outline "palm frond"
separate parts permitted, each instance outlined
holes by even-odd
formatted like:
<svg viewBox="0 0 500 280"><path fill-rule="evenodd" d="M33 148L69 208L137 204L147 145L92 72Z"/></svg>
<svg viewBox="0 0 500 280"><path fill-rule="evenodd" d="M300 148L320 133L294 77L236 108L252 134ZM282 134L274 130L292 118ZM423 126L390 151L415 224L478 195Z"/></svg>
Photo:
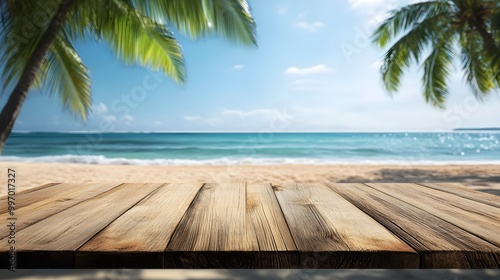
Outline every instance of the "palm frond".
<svg viewBox="0 0 500 280"><path fill-rule="evenodd" d="M463 36L461 40L462 53L461 54L463 69L465 72L465 79L476 97L480 99L492 91L495 87L495 77L492 66L489 62L490 60L483 54L481 46L481 39L475 34L471 33L467 36Z"/></svg>
<svg viewBox="0 0 500 280"><path fill-rule="evenodd" d="M209 34L218 34L233 41L248 44L256 45L256 25L250 13L248 4L246 0L152 0L148 1L136 0L131 0L136 7L147 15L157 20L172 24L181 32L195 38Z"/></svg>
<svg viewBox="0 0 500 280"><path fill-rule="evenodd" d="M91 80L87 69L77 52L65 36L60 35L54 42L45 58L37 75L39 80L43 86L52 94L58 95L64 108L65 108L85 121L91 108Z"/></svg>
<svg viewBox="0 0 500 280"><path fill-rule="evenodd" d="M392 93L397 91L399 87L405 69L409 67L412 61L418 62L424 50L435 43L435 39L442 37L447 30L443 28L437 28L438 26L442 26L442 16L436 16L427 19L416 26L397 41L386 53L384 57L381 69L383 83L388 92Z"/></svg>
<svg viewBox="0 0 500 280"><path fill-rule="evenodd" d="M390 12L390 17L383 22L376 30L372 36L372 39L375 44L382 48L386 47L390 42L405 32L414 28L419 25L424 21L430 18L441 17L452 14L452 7L448 1L440 0L436 1L430 1L417 3L408 5Z"/></svg>
<svg viewBox="0 0 500 280"><path fill-rule="evenodd" d="M113 0L108 1L99 1L101 7L95 8L96 12L94 16L94 31L98 37L103 39L109 43L116 54L128 64L136 64L149 67L155 70L159 70L169 76L177 82L184 82L185 76L184 62L181 48L179 44L165 26L151 19L137 11L127 1Z"/></svg>
<svg viewBox="0 0 500 280"><path fill-rule="evenodd" d="M442 37L440 41L436 44L428 57L423 63L424 76L422 80L424 88L424 95L426 102L431 104L436 107L443 108L448 94L449 92L447 84L448 79L451 73L451 69L453 65L453 61L455 57L454 48L454 41L449 37Z"/></svg>
<svg viewBox="0 0 500 280"><path fill-rule="evenodd" d="M92 31L95 26L93 20L95 13L95 8L100 7L100 1L96 2L95 0L81 0L78 4L78 8L70 11L66 19L65 25L63 27L63 31L65 34L65 36L73 41L85 39L97 39L96 37L92 38Z"/></svg>
<svg viewBox="0 0 500 280"><path fill-rule="evenodd" d="M491 23L491 29L494 37L498 46L500 46L500 2L497 2L497 6L496 13L494 13ZM500 88L500 52L498 52L492 59L492 65L496 82L498 87Z"/></svg>
<svg viewBox="0 0 500 280"><path fill-rule="evenodd" d="M0 41L0 65L4 68L1 74L2 86L2 93L8 88L14 86L18 81L20 77L44 30L44 26L37 26L33 23L25 20L30 18L35 11L33 3L29 3L26 1L2 1L0 8L2 9L1 20ZM52 16L45 11L39 11L37 15L41 18L44 17L48 18ZM35 86L39 86L39 81L35 81Z"/></svg>

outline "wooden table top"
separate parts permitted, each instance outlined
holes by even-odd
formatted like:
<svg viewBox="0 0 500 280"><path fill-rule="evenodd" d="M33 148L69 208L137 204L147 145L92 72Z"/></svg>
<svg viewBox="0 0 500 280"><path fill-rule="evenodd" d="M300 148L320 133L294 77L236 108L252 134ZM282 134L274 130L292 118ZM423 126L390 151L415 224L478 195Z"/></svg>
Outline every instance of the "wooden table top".
<svg viewBox="0 0 500 280"><path fill-rule="evenodd" d="M312 183L256 184L234 183L197 184L125 183L121 184L101 183L83 184L49 184L15 194L15 248L17 268L500 268L500 197L471 190L456 184L440 184L380 183L356 184L336 183L328 184ZM0 267L8 268L9 249L6 245L11 234L8 227L2 226L0 230ZM1 220L5 222L12 217L7 209L7 197L2 197Z"/></svg>

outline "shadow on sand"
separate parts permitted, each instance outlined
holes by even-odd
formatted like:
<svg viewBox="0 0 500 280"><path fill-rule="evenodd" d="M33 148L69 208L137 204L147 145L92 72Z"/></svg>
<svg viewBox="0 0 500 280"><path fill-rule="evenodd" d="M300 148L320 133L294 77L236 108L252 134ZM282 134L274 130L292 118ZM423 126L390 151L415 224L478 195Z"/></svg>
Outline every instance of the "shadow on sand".
<svg viewBox="0 0 500 280"><path fill-rule="evenodd" d="M454 173L444 171L440 171L437 169L432 171L415 168L413 169L382 169L373 174L374 179L369 180L365 177L357 176L353 176L340 180L336 180L332 178L331 182L348 183L390 183L392 182L407 183L438 182L456 182L464 185L473 187L480 191L496 195L500 195L500 175L489 175L485 174L479 170L470 170L458 175Z"/></svg>

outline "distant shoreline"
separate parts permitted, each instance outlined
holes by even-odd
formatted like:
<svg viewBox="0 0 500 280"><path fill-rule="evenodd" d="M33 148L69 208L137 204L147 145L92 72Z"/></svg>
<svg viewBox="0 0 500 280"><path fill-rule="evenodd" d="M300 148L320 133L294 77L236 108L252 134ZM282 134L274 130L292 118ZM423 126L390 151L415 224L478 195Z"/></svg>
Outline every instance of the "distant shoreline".
<svg viewBox="0 0 500 280"><path fill-rule="evenodd" d="M410 134L429 133L451 133L459 131L500 131L500 127L498 128L492 127L494 128L458 128L447 130L398 130L364 131L353 130L339 131L273 131L269 130L259 131L101 131L97 130L77 131L30 131L18 130L12 131L12 134L16 134L20 135L25 134L374 134L387 133L402 134L406 133Z"/></svg>
<svg viewBox="0 0 500 280"><path fill-rule="evenodd" d="M493 127L489 128L459 128L452 130L455 131L500 131L500 127Z"/></svg>

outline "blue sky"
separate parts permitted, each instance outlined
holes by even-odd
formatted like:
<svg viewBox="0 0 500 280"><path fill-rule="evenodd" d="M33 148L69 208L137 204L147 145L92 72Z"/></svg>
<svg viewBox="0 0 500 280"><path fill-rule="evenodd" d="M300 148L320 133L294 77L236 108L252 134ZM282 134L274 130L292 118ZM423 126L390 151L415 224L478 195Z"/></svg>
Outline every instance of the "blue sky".
<svg viewBox="0 0 500 280"><path fill-rule="evenodd" d="M500 97L496 93L484 103L478 103L463 82L459 65L450 81L451 93L446 110L438 110L425 103L421 93L419 66L413 67L405 77L400 92L392 98L385 93L381 85L378 68L383 52L369 43L368 36L387 10L410 1L374 0L350 0L330 1L326 0L262 1L250 1L253 16L258 26L258 48L244 46L228 42L220 38L207 38L195 40L176 34L183 48L187 66L187 82L179 86L166 77L137 66L127 66L117 59L105 43L88 42L76 44L77 49L90 70L93 83L93 111L85 124L62 109L57 98L46 93L34 93L29 95L14 129L18 131L101 131L105 132L134 131L269 131L275 132L298 131L356 131L447 130L459 127L485 127L500 126ZM2 104L7 99L3 95Z"/></svg>

